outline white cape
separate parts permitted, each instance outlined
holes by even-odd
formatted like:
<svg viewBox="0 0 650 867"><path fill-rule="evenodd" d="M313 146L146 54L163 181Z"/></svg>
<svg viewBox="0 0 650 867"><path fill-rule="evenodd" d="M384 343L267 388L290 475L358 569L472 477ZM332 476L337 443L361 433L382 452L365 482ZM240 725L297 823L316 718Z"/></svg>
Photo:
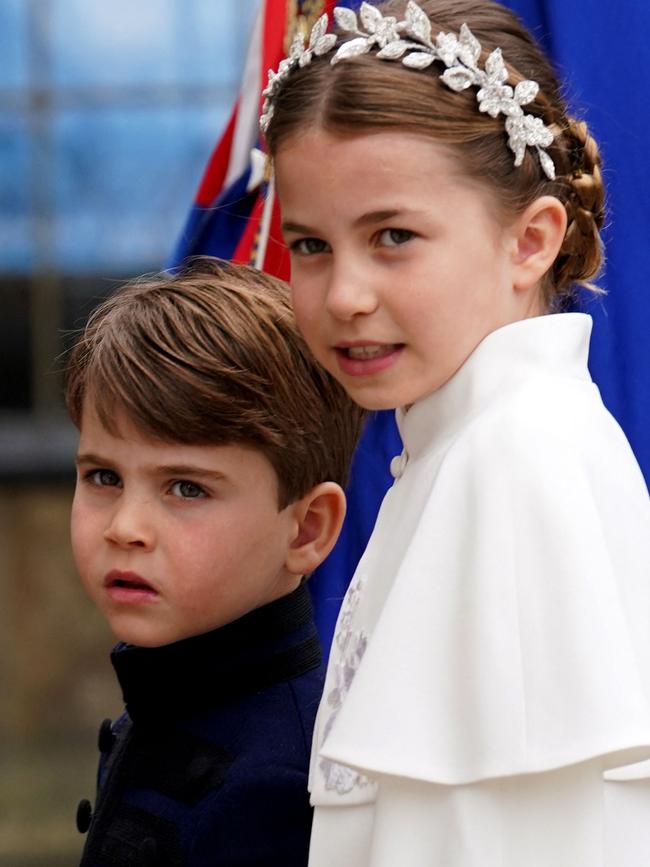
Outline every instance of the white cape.
<svg viewBox="0 0 650 867"><path fill-rule="evenodd" d="M585 367L591 320L582 314L562 314L518 322L489 335L447 385L397 417L406 450L395 466L396 482L382 505L376 528L343 604L315 734L310 786L316 811L310 866L383 867L599 867L605 862L602 770L650 758L650 504L644 481L623 433L604 407Z"/></svg>

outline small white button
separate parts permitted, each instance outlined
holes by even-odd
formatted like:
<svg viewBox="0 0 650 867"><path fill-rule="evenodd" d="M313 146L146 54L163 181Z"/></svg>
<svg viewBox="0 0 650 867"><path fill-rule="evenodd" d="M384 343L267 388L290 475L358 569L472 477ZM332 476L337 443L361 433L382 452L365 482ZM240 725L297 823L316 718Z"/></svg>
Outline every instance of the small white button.
<svg viewBox="0 0 650 867"><path fill-rule="evenodd" d="M407 465L408 457L404 450L400 455L396 456L391 460L390 467L390 472L395 479L401 478Z"/></svg>

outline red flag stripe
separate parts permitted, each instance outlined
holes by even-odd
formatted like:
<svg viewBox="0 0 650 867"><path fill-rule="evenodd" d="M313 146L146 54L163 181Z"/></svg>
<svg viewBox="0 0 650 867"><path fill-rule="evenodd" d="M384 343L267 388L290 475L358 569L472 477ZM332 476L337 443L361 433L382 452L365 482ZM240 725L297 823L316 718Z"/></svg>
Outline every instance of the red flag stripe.
<svg viewBox="0 0 650 867"><path fill-rule="evenodd" d="M206 207L211 204L223 185L230 159L231 149L239 104L238 100L233 108L226 128L217 146L211 156L196 195L196 204Z"/></svg>
<svg viewBox="0 0 650 867"><path fill-rule="evenodd" d="M287 0L266 0L265 9L260 88L260 114L263 101L261 92L266 86L268 79L268 71L271 69L275 70L284 55L284 42L287 25Z"/></svg>

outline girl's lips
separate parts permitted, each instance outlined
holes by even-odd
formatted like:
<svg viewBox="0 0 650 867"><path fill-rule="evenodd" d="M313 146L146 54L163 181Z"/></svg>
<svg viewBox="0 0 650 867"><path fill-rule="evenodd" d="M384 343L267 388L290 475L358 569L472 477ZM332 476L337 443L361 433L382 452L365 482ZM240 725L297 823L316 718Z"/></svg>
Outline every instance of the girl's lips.
<svg viewBox="0 0 650 867"><path fill-rule="evenodd" d="M104 585L111 601L123 604L135 604L154 601L159 595L152 585L136 573L112 570L104 577Z"/></svg>
<svg viewBox="0 0 650 867"><path fill-rule="evenodd" d="M349 345L342 344L335 347L336 356L342 372L350 376L367 376L379 373L395 364L404 348L403 344L358 343Z"/></svg>

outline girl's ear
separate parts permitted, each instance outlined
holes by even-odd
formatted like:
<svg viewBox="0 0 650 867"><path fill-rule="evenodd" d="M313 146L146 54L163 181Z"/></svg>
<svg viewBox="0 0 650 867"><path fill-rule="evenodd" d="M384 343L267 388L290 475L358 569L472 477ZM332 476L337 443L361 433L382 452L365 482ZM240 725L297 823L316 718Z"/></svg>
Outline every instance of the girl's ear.
<svg viewBox="0 0 650 867"><path fill-rule="evenodd" d="M333 482L324 482L314 487L303 497L288 507L293 510L295 521L295 534L288 547L285 565L288 571L295 575L305 575L313 571L327 556L335 545L341 529L346 509L346 501L344 493L340 486Z"/></svg>
<svg viewBox="0 0 650 867"><path fill-rule="evenodd" d="M514 289L526 290L538 285L544 275L552 266L559 253L565 236L567 224L567 213L561 201L552 196L542 196L534 201L517 219L514 224L515 238L515 250L513 258L514 272Z"/></svg>

